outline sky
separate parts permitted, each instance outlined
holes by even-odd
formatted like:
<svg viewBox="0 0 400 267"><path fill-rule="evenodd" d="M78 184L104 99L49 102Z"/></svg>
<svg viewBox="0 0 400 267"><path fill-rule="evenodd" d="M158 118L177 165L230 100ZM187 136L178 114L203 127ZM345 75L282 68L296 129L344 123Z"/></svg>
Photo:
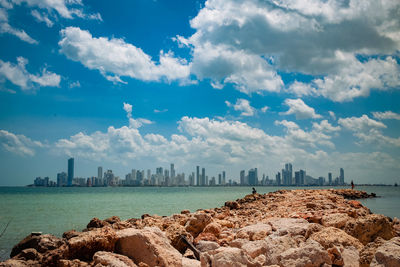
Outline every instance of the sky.
<svg viewBox="0 0 400 267"><path fill-rule="evenodd" d="M353 180L357 183L400 183L400 2L396 0L286 0L263 1L211 0L206 1L174 0L137 0L133 1L79 0L0 0L0 186L24 185L32 183L35 177L48 176L55 181L57 172L67 171L67 158L75 157L75 177L96 177L98 165L111 170L122 178L133 169L154 169L160 166L166 168L173 162L177 172L192 173L197 165L205 168L209 178L225 170L229 179L238 180L240 170L258 167L259 176L266 174L272 180L288 161L295 171L302 169L315 178L328 175L339 176L339 169L344 168L346 182Z"/></svg>

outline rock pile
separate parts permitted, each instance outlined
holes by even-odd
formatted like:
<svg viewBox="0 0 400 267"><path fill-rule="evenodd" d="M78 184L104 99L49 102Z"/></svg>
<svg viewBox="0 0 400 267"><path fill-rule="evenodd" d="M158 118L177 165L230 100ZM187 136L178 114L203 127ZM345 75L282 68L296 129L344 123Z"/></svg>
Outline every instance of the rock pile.
<svg viewBox="0 0 400 267"><path fill-rule="evenodd" d="M399 220L372 213L355 199L372 196L362 191L329 189L325 190L283 190L262 195L258 194L249 195L235 201L227 201L223 207L198 211L193 213L186 210L168 217L146 214L140 219L129 219L123 222L117 217L101 220L94 218L82 232L68 231L60 238L50 235L29 235L13 248L9 260L0 263L0 267L23 266L51 266L74 267L93 266L97 267L108 266L122 267L129 266L302 266L400 266L400 249Z"/></svg>

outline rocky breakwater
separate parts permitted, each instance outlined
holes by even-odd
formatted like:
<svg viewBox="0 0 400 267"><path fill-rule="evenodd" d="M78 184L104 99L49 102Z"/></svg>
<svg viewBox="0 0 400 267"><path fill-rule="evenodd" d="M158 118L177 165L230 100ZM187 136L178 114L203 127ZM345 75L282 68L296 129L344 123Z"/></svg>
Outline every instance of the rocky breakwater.
<svg viewBox="0 0 400 267"><path fill-rule="evenodd" d="M50 235L29 235L13 248L9 260L0 263L1 267L10 266L115 266L277 266L400 266L400 224L399 220L372 213L355 198L372 197L364 192L352 190L283 190L262 195L258 194L248 195L241 199L226 202L223 207L197 211L193 213L186 210L168 217L144 214L140 219L129 219L122 222L117 216L104 220L93 218L82 232L68 231L60 238Z"/></svg>

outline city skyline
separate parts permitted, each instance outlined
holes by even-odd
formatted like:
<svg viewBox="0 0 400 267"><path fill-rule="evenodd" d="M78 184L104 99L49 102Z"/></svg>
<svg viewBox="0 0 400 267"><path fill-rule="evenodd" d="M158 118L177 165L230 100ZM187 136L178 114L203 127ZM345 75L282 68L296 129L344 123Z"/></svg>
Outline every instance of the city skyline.
<svg viewBox="0 0 400 267"><path fill-rule="evenodd" d="M305 170L295 171L293 177L293 168L291 163L286 163L283 170L277 173L274 178L270 179L268 175L262 174L262 178L258 174L258 168L253 168L249 169L246 176L246 170L241 170L238 176L227 177L225 170L221 171L216 175L206 175L206 167L202 167L200 172L200 166L195 166L196 176L194 171L187 176L184 172L180 173L176 172L174 163L170 164L169 169L161 167L155 167L155 173L152 174L151 169L143 170L145 169L133 169L123 177L116 175L111 169L107 169L103 174L103 166L97 166L97 176L93 176L85 178L81 177L74 177L74 158L69 158L67 167L68 169L67 173L63 171L57 174L57 178L56 182L52 180L47 176L43 178L41 177L35 177L33 186L59 187L84 186L88 187L117 186L214 186L238 186L300 186L331 185L335 186L340 185L346 185L344 173L344 168L339 169L340 174L334 179L332 179L332 172L328 172L328 178L321 176L317 178L307 175Z"/></svg>
<svg viewBox="0 0 400 267"><path fill-rule="evenodd" d="M226 176L239 175L241 170L251 167L271 177L276 177L275 171L285 169L281 179L287 179L285 163L300 166L315 178L329 170L346 169L346 175L362 183L400 183L400 21L398 14L400 2L395 0L269 1L246 0L128 1L59 0L55 1L5 0L0 3L0 186L26 185L36 176L45 177L65 168L65 159L75 158L75 170L80 176L89 178L100 164L120 175L135 165L147 170L162 165L171 173L171 161L180 172L191 173L195 166L206 166L207 172L218 174L220 170L226 170Z"/></svg>

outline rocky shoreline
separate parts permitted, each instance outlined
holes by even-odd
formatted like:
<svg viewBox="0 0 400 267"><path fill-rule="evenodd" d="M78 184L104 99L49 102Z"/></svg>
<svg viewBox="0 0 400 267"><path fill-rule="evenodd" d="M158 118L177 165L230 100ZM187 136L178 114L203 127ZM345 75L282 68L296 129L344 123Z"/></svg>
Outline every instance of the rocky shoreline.
<svg viewBox="0 0 400 267"><path fill-rule="evenodd" d="M64 267L103 266L125 267L130 266L304 266L400 266L400 221L396 218L392 219L383 215L371 213L369 209L355 199L375 197L362 191L342 189L322 189L320 190L282 190L262 195L258 194L249 195L235 201L227 201L223 207L196 211L192 213L188 210L169 216L161 216L145 214L139 219L130 219L122 221L117 217L112 217L105 220L94 218L88 223L87 228L79 232L72 230L64 233L62 239L48 234L33 233L14 246L9 260L0 263L0 267L19 266L60 266Z"/></svg>

